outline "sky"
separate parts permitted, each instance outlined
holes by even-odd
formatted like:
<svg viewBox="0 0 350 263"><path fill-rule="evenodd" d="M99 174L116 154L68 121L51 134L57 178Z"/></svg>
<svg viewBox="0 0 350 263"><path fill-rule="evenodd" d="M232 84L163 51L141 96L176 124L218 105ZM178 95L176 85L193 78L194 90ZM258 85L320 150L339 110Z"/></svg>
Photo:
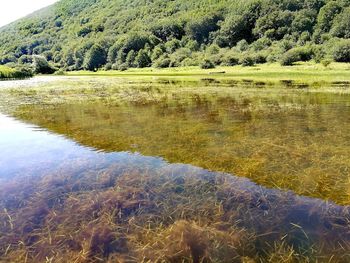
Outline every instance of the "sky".
<svg viewBox="0 0 350 263"><path fill-rule="evenodd" d="M42 8L54 3L58 1L59 0L11 0L7 1L1 1L0 16L0 27L10 23L29 14L30 14L35 11Z"/></svg>

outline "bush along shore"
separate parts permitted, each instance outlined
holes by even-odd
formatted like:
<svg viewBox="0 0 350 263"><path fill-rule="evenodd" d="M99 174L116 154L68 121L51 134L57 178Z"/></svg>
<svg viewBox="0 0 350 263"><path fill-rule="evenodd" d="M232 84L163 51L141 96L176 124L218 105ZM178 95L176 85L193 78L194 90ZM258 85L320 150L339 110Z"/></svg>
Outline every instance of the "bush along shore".
<svg viewBox="0 0 350 263"><path fill-rule="evenodd" d="M0 80L1 80L22 79L32 77L33 75L33 71L30 69L26 67L11 68L9 67L4 66L0 66Z"/></svg>
<svg viewBox="0 0 350 263"><path fill-rule="evenodd" d="M40 56L32 56L31 59L32 63L31 64L23 65L19 65L11 64L8 66L0 66L0 80L4 80L23 79L32 77L36 74L51 74L55 73L57 69L52 66L44 57Z"/></svg>

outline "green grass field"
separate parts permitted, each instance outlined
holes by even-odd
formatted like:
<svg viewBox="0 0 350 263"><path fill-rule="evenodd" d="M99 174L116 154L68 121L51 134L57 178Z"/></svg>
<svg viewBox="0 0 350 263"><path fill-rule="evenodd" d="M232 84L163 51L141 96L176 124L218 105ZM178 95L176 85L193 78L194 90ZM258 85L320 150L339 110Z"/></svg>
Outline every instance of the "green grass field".
<svg viewBox="0 0 350 263"><path fill-rule="evenodd" d="M299 63L298 65L283 67L278 64L264 64L251 67L233 66L235 67L218 67L214 69L201 69L198 67L186 67L159 69L154 68L134 69L130 69L126 71L105 71L91 72L87 71L71 72L67 73L68 75L81 76L126 76L155 77L194 78L192 79L213 77L218 78L243 79L267 82L273 82L285 80L289 80L306 83L329 82L339 82L350 81L350 64L346 63L333 63L327 67L322 66L321 64L309 63Z"/></svg>

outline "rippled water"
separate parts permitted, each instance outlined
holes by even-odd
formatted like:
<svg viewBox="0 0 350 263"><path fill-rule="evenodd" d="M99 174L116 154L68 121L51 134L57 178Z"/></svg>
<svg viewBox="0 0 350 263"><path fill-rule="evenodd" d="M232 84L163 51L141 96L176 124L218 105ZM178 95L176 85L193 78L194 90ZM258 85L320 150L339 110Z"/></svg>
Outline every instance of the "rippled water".
<svg viewBox="0 0 350 263"><path fill-rule="evenodd" d="M198 257L213 262L240 262L245 258L281 262L279 255L291 253L296 261L302 257L321 261L348 262L350 250L350 96L342 93L310 92L295 89L271 88L244 89L229 85L230 95L221 96L210 91L210 87L219 83L210 83L208 93L188 92L186 96L149 103L120 104L103 101L51 104L33 104L17 107L10 116L0 115L0 218L3 223L0 227L0 258L44 262L46 257L57 263L71 257L77 262L111 260L115 257L132 262L140 262L142 257L154 262L160 259L175 262L180 259L165 257L168 252L185 253L189 262L196 262L191 242L182 239L176 242L191 248L188 254L174 245L159 244L157 239L178 238L172 229L188 229L181 232L204 240Z"/></svg>

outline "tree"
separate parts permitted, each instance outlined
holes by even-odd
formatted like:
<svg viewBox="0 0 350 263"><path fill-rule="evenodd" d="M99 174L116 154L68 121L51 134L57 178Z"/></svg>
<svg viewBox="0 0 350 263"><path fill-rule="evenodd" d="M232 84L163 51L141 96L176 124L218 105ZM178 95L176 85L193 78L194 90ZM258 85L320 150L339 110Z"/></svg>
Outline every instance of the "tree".
<svg viewBox="0 0 350 263"><path fill-rule="evenodd" d="M251 29L247 27L247 24L244 16L242 15L235 15L229 17L221 24L221 28L217 38L216 42L220 47L224 47L227 46L232 47L236 45L240 40L244 39L247 35L251 35Z"/></svg>
<svg viewBox="0 0 350 263"><path fill-rule="evenodd" d="M64 55L63 62L64 60L65 66L66 67L67 67L71 66L75 64L74 54L73 51L69 50L68 49Z"/></svg>
<svg viewBox="0 0 350 263"><path fill-rule="evenodd" d="M95 69L109 63L108 67L118 68L124 64L131 66L139 50L144 50L154 63L164 56L171 61L170 66L184 65L183 60L189 59L185 64L198 64L208 55L215 65L222 63L226 51L233 47L233 52L244 53L249 51L254 59L252 52L264 51L264 54L269 53L269 61L278 61L286 49L280 48L286 40L291 43L289 48L304 46L312 41L323 46L324 51L338 38L350 38L350 0L203 0L189 1L183 0L161 1L137 1L62 0L53 7L49 7L47 12L41 12L5 27L0 30L0 63L17 63L22 56L35 54L43 56L66 70L78 70L84 68ZM220 50L218 54L207 54L213 44L219 46ZM93 56L96 43L103 49L98 56ZM190 55L184 58L183 53L183 48L190 49ZM225 61L225 64L234 64L235 62ZM79 56L74 53L80 49ZM237 54L238 59L243 54Z"/></svg>
<svg viewBox="0 0 350 263"><path fill-rule="evenodd" d="M318 11L316 12L320 12L319 11L325 4L326 0L306 0L308 1L304 1L303 7L306 9Z"/></svg>
<svg viewBox="0 0 350 263"><path fill-rule="evenodd" d="M192 51L198 51L200 47L197 41L195 40L190 40L186 43L185 47L191 50Z"/></svg>
<svg viewBox="0 0 350 263"><path fill-rule="evenodd" d="M350 38L350 7L347 8L340 14L335 17L333 25L330 32L332 36L343 38Z"/></svg>
<svg viewBox="0 0 350 263"><path fill-rule="evenodd" d="M297 47L299 48L294 48L288 51L282 56L281 61L281 65L284 66L290 66L299 61L310 61L313 55L313 51L311 48L307 47L301 47L303 48Z"/></svg>
<svg viewBox="0 0 350 263"><path fill-rule="evenodd" d="M290 11L284 11L278 10L267 14L263 16L257 20L256 25L253 31L254 35L259 38L265 36L271 39L276 40L280 40L287 34L291 33L291 25L294 18L294 14Z"/></svg>
<svg viewBox="0 0 350 263"><path fill-rule="evenodd" d="M159 68L168 68L170 66L171 62L171 60L167 57L163 57L163 56L159 58L154 62L154 67Z"/></svg>
<svg viewBox="0 0 350 263"><path fill-rule="evenodd" d="M150 44L149 35L149 33L143 32L131 32L126 35L125 35L118 40L117 45L118 49L124 49L126 55L129 51L133 50L136 52L144 48L147 43Z"/></svg>
<svg viewBox="0 0 350 263"><path fill-rule="evenodd" d="M151 27L151 31L155 36L159 38L163 41L167 41L174 38L180 40L185 34L184 25L180 21L172 20L164 20Z"/></svg>
<svg viewBox="0 0 350 263"><path fill-rule="evenodd" d="M207 43L209 39L209 33L215 31L219 30L218 22L221 18L220 16L216 14L211 14L213 15L208 15L200 19L195 20L191 20L186 26L186 33L193 39L199 42L200 43Z"/></svg>
<svg viewBox="0 0 350 263"><path fill-rule="evenodd" d="M125 62L128 68L129 67L135 67L136 52L133 50L131 50L128 54L126 58L126 62Z"/></svg>
<svg viewBox="0 0 350 263"><path fill-rule="evenodd" d="M245 55L240 59L239 64L240 64L245 67L248 66L254 66L255 63L253 57L252 57L249 55Z"/></svg>
<svg viewBox="0 0 350 263"><path fill-rule="evenodd" d="M152 63L152 62L149 56L145 50L140 50L137 55L135 60L136 64L136 66L140 68L149 67Z"/></svg>
<svg viewBox="0 0 350 263"><path fill-rule="evenodd" d="M86 36L93 31L91 24L90 26L84 27L80 29L77 33L77 36L80 37L84 37Z"/></svg>
<svg viewBox="0 0 350 263"><path fill-rule="evenodd" d="M51 74L55 72L56 71L48 62L45 57L37 55L34 55L33 58L33 68L35 73L47 74Z"/></svg>
<svg viewBox="0 0 350 263"><path fill-rule="evenodd" d="M173 53L174 52L181 47L181 43L180 41L176 39L172 39L172 40L165 43L165 47L167 52L169 53Z"/></svg>
<svg viewBox="0 0 350 263"><path fill-rule="evenodd" d="M205 69L210 69L215 68L215 64L210 60L208 59L204 59L202 63L200 64L200 68Z"/></svg>
<svg viewBox="0 0 350 263"><path fill-rule="evenodd" d="M248 50L249 46L248 42L244 39L243 39L239 41L236 46L236 49L240 51L244 51Z"/></svg>
<svg viewBox="0 0 350 263"><path fill-rule="evenodd" d="M118 54L118 47L115 45L114 45L110 47L108 51L107 60L108 62L113 64L114 63L116 62Z"/></svg>
<svg viewBox="0 0 350 263"><path fill-rule="evenodd" d="M331 1L321 8L317 18L317 30L321 33L329 32L333 23L333 18L334 20L335 16L341 12L341 8L340 4L336 1Z"/></svg>
<svg viewBox="0 0 350 263"><path fill-rule="evenodd" d="M315 20L316 15L318 15L314 12L316 11L305 9L296 13L295 17L291 25L292 29L293 30L290 31L299 33L306 32L312 32L316 21Z"/></svg>
<svg viewBox="0 0 350 263"><path fill-rule="evenodd" d="M97 69L106 63L106 53L104 49L99 45L95 44L97 45L92 46L92 48L87 52L86 57L84 61L84 68L88 70L95 70Z"/></svg>
<svg viewBox="0 0 350 263"><path fill-rule="evenodd" d="M164 53L164 49L165 49L163 46L159 45L157 46L153 49L151 57L152 61L154 61L161 57Z"/></svg>
<svg viewBox="0 0 350 263"><path fill-rule="evenodd" d="M76 70L80 70L82 68L84 61L84 49L77 49L77 51L76 49L74 53L75 59L75 64L74 66Z"/></svg>
<svg viewBox="0 0 350 263"><path fill-rule="evenodd" d="M343 40L335 46L333 53L333 57L336 62L350 62L350 40Z"/></svg>
<svg viewBox="0 0 350 263"><path fill-rule="evenodd" d="M18 63L23 65L24 64L32 64L33 60L33 57L28 55L24 55L22 56L18 59Z"/></svg>

